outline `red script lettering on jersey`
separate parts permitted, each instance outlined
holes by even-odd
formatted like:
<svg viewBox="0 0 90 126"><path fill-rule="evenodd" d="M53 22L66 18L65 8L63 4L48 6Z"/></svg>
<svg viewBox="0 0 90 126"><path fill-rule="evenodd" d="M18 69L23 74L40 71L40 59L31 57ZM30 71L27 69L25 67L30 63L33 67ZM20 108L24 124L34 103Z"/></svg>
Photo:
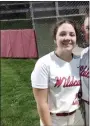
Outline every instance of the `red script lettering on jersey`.
<svg viewBox="0 0 90 126"><path fill-rule="evenodd" d="M71 77L69 76L68 78L64 77L59 77L61 78L56 77L56 83L54 87L58 87L62 85L63 83L63 87L67 87L76 86L80 86L80 80L75 80L73 75L73 77Z"/></svg>
<svg viewBox="0 0 90 126"><path fill-rule="evenodd" d="M81 66L79 67L80 69L80 76L86 77L89 78L90 77L89 73L90 75L89 68L88 66Z"/></svg>

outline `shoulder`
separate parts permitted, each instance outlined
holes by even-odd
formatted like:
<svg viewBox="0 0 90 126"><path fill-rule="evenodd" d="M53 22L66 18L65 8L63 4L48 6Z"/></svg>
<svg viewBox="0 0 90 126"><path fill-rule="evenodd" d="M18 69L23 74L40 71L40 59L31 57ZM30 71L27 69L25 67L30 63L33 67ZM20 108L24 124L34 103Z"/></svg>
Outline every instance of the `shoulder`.
<svg viewBox="0 0 90 126"><path fill-rule="evenodd" d="M89 48L88 47L84 49L81 53L81 57L82 59L83 55L85 55L88 51Z"/></svg>
<svg viewBox="0 0 90 126"><path fill-rule="evenodd" d="M37 88L41 88L39 89L44 88L42 89L48 88L48 83L49 73L50 59L50 55L51 53L48 54L38 59L32 72L31 75L32 87Z"/></svg>
<svg viewBox="0 0 90 126"><path fill-rule="evenodd" d="M88 47L84 49L81 53L82 55L86 53L87 53L89 48Z"/></svg>
<svg viewBox="0 0 90 126"><path fill-rule="evenodd" d="M48 67L52 61L51 58L51 57L53 53L54 52L51 52L47 54L46 55L38 59L35 65L35 67Z"/></svg>

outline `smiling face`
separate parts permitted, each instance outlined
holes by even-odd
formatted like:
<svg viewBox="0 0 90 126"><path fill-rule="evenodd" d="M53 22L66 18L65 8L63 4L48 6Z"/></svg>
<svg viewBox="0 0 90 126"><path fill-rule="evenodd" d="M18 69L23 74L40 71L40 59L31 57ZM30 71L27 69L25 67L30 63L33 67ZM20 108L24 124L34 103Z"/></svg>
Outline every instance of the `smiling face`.
<svg viewBox="0 0 90 126"><path fill-rule="evenodd" d="M72 50L76 44L76 33L74 27L69 23L64 23L62 24L58 27L58 29L56 35L56 40L55 40L57 47L58 50L71 51L72 51Z"/></svg>

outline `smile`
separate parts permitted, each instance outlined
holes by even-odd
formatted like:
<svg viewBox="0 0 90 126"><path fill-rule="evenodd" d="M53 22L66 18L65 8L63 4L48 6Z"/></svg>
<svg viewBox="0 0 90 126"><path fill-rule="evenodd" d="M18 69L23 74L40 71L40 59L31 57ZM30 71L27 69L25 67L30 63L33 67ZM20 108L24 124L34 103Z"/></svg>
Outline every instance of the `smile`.
<svg viewBox="0 0 90 126"><path fill-rule="evenodd" d="M61 43L66 46L71 45L73 44L71 43Z"/></svg>

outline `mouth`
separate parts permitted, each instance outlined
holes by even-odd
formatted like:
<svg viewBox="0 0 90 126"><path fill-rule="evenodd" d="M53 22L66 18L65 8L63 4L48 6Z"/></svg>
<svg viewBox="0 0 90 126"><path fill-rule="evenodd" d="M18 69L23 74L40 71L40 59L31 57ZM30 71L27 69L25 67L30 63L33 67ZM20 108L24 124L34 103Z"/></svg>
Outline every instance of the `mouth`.
<svg viewBox="0 0 90 126"><path fill-rule="evenodd" d="M62 42L62 45L66 46L70 46L73 45L71 42L67 43L66 42Z"/></svg>

